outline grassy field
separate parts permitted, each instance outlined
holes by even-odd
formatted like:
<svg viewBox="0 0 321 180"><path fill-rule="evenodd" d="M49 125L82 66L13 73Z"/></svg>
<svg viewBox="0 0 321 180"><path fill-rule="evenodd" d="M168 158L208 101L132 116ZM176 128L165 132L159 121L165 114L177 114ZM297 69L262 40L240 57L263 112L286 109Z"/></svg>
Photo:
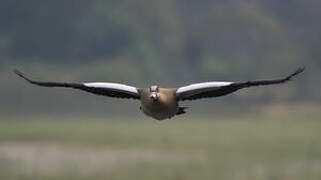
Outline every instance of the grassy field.
<svg viewBox="0 0 321 180"><path fill-rule="evenodd" d="M293 116L286 113L277 113L273 115L265 113L259 114L245 115L241 117L192 117L188 115L172 120L160 122L149 119L122 118L106 119L99 118L43 117L38 116L25 118L19 117L1 118L0 125L0 179L8 180L15 179L39 180L68 179L96 179L121 180L125 179L154 180L193 180L197 179L210 180L315 180L321 179L321 119L318 113L310 114L297 113Z"/></svg>

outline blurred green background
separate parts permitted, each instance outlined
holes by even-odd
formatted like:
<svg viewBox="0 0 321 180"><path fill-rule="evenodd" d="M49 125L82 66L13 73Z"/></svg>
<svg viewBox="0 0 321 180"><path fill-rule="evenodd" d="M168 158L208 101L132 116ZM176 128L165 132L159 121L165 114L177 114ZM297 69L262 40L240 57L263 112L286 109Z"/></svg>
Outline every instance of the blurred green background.
<svg viewBox="0 0 321 180"><path fill-rule="evenodd" d="M148 1L144 0L98 0L86 1L0 0L0 179L197 179L275 180L284 179L321 179L321 85L321 2L310 0L278 0L202 1L178 0ZM67 89L40 88L27 84L13 74L12 69L17 68L34 79L72 82L103 81L123 83L139 87L147 87L154 84L164 87L176 87L203 81L241 81L282 77L304 65L307 70L293 81L283 85L246 89L225 97L182 103L190 108L187 113L172 120L159 122L144 116L139 110L139 102L102 97Z"/></svg>

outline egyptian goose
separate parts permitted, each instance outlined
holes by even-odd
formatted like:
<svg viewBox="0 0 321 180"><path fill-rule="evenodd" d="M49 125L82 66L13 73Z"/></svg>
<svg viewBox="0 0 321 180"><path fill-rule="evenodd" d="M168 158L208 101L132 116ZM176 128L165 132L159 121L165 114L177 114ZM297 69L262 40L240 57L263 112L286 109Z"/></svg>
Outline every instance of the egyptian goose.
<svg viewBox="0 0 321 180"><path fill-rule="evenodd" d="M141 104L140 108L146 115L159 120L163 120L177 115L184 114L186 107L179 107L178 102L180 101L223 96L234 92L240 89L255 86L277 84L283 83L290 80L296 75L304 71L304 68L300 68L292 74L284 78L279 79L254 81L238 82L206 82L189 85L177 88L161 88L157 86L152 86L149 88L138 88L122 84L105 82L77 83L46 82L36 81L29 79L17 70L13 70L16 74L32 84L48 87L63 87L83 90L94 94L118 98L128 98L140 100Z"/></svg>

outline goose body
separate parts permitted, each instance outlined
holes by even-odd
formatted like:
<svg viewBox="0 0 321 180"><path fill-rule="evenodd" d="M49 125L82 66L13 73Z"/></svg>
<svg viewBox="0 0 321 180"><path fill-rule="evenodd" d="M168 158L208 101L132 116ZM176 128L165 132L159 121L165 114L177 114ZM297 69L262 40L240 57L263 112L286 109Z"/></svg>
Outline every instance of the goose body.
<svg viewBox="0 0 321 180"><path fill-rule="evenodd" d="M152 86L149 88L137 88L135 87L117 83L103 82L77 83L51 82L35 81L30 79L23 75L20 71L16 70L14 72L21 77L30 83L35 85L47 87L61 87L77 89L89 92L98 95L119 98L123 98L140 100L141 104L140 109L146 115L158 120L162 120L171 118L176 115L184 114L186 107L179 107L179 101L202 99L203 98L209 98L223 96L234 92L241 89L256 86L278 84L286 82L290 80L298 74L304 71L304 68L300 68L284 78L269 80L250 81L240 82L206 82L189 85L177 88L161 88L157 86Z"/></svg>
<svg viewBox="0 0 321 180"><path fill-rule="evenodd" d="M175 99L175 95L176 89L157 88L157 100L153 100L150 96L150 88L144 88L146 89L141 89L140 92L141 109L146 115L154 118L158 120L162 120L165 119L170 118L176 115L179 110L178 103Z"/></svg>

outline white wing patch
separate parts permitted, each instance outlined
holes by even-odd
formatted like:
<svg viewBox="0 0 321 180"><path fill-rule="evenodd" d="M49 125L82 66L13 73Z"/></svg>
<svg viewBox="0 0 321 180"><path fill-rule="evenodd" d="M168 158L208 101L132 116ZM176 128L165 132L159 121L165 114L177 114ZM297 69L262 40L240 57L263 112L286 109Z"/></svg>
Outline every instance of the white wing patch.
<svg viewBox="0 0 321 180"><path fill-rule="evenodd" d="M202 91L202 89L217 88L218 88L222 87L227 86L233 83L234 82L206 82L202 83L192 84L187 86L181 87L177 89L176 93L179 94L192 91Z"/></svg>
<svg viewBox="0 0 321 180"><path fill-rule="evenodd" d="M99 88L103 88L110 89L118 91L122 91L138 95L139 93L137 89L137 88L130 86L122 84L114 83L108 83L98 82L95 82L91 83L83 83L84 85L88 87Z"/></svg>

